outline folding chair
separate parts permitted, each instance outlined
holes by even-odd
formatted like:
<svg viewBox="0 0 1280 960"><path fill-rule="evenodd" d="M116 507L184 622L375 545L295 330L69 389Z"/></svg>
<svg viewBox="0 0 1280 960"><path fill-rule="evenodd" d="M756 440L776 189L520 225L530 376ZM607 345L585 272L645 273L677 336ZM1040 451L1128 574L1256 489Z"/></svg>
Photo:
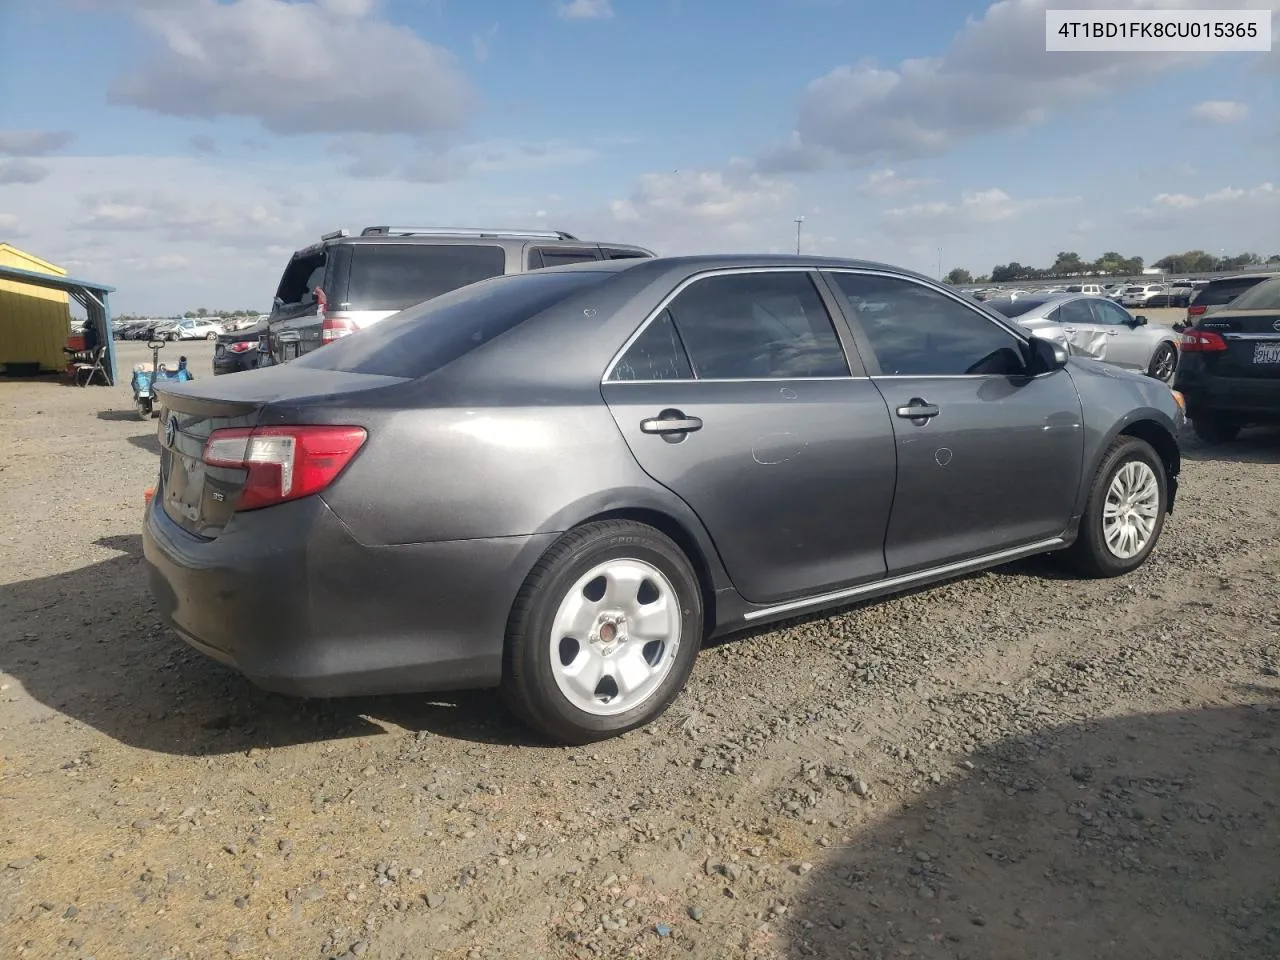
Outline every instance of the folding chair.
<svg viewBox="0 0 1280 960"><path fill-rule="evenodd" d="M106 356L107 347L104 345L93 348L88 354L88 362L77 362L73 364L73 379L80 387L86 387L94 380L95 376L100 377L103 385L109 385L109 380L104 364Z"/></svg>

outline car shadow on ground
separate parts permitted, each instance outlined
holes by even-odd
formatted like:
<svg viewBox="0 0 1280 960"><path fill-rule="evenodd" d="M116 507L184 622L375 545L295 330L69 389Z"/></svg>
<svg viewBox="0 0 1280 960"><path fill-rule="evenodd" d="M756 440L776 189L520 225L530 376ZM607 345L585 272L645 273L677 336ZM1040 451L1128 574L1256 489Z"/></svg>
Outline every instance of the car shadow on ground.
<svg viewBox="0 0 1280 960"><path fill-rule="evenodd" d="M206 755L383 734L385 722L414 732L426 731L450 738L507 745L545 746L507 713L493 691L332 700L301 700L259 690L234 671L185 646L159 619L147 585L140 535L98 539L97 545L118 551L118 556L63 574L0 586L0 669L14 677L34 700L128 745L169 754Z"/></svg>
<svg viewBox="0 0 1280 960"><path fill-rule="evenodd" d="M1210 461L1234 463L1267 464L1280 464L1280 427L1256 427L1242 431L1236 440L1217 445L1205 444L1189 432L1182 437L1182 454L1184 461Z"/></svg>
<svg viewBox="0 0 1280 960"><path fill-rule="evenodd" d="M1269 958L1280 955L1280 709L1272 689L1264 703L1123 717L1038 730L979 749L939 785L886 803L896 812L862 830L811 872L805 895L784 915L790 957L1046 958ZM877 800L877 782L871 782L872 804Z"/></svg>

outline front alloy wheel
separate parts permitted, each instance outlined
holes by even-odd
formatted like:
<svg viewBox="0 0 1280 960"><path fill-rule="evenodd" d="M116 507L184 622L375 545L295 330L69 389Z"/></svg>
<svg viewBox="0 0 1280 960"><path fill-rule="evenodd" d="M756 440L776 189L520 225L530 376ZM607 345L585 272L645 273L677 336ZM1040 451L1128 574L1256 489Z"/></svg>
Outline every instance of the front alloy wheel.
<svg viewBox="0 0 1280 960"><path fill-rule="evenodd" d="M666 710L688 680L700 645L702 625L701 586L690 562L677 545L657 529L633 521L613 520L588 523L563 535L536 564L517 597L509 618L502 693L514 713L552 741L580 744L604 739L648 723Z"/></svg>
<svg viewBox="0 0 1280 960"><path fill-rule="evenodd" d="M1176 347L1169 343L1161 343L1152 358L1148 371L1149 376L1166 383L1171 382L1176 371L1178 356Z"/></svg>

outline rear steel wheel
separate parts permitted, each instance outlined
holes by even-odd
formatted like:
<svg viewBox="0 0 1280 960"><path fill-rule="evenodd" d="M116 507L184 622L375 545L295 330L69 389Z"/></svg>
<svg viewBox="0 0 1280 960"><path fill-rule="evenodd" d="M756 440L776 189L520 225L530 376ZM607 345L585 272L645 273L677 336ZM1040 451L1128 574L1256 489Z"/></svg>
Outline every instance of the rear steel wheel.
<svg viewBox="0 0 1280 960"><path fill-rule="evenodd" d="M567 743L585 743L610 737L648 723L665 711L686 683L701 643L703 621L701 585L689 560L675 543L653 527L632 521L612 520L587 523L563 535L536 564L517 596L509 618L502 684L504 697L515 714L551 740Z"/></svg>
<svg viewBox="0 0 1280 960"><path fill-rule="evenodd" d="M568 701L582 711L599 716L613 716L638 707L655 694L672 668L680 646L681 626L675 591L665 575L653 565L633 558L621 558L599 564L580 577L561 602L549 634L551 667L557 686Z"/></svg>

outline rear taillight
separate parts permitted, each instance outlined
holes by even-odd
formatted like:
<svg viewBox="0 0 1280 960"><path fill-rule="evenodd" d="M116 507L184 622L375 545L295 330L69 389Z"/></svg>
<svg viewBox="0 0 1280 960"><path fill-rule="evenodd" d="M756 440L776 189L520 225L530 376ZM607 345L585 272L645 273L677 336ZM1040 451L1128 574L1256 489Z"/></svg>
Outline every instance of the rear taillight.
<svg viewBox="0 0 1280 960"><path fill-rule="evenodd" d="M328 344L339 338L355 333L356 329L349 319L341 317L333 317L325 316L322 321L322 344Z"/></svg>
<svg viewBox="0 0 1280 960"><path fill-rule="evenodd" d="M1207 312L1207 305L1188 305L1187 312L1188 317L1196 317L1201 316Z"/></svg>
<svg viewBox="0 0 1280 960"><path fill-rule="evenodd" d="M209 466L244 469L248 474L235 505L235 510L244 511L272 505L318 493L330 485L350 462L366 440L367 434L363 428L348 426L309 425L226 429L214 430L205 443L202 459Z"/></svg>
<svg viewBox="0 0 1280 960"><path fill-rule="evenodd" d="M1180 349L1184 352L1219 352L1227 350L1227 345L1222 336L1215 332L1191 329L1184 331L1180 343Z"/></svg>
<svg viewBox="0 0 1280 960"><path fill-rule="evenodd" d="M257 348L258 345L256 341L239 341L226 344L226 349L231 352L237 354L242 354Z"/></svg>

